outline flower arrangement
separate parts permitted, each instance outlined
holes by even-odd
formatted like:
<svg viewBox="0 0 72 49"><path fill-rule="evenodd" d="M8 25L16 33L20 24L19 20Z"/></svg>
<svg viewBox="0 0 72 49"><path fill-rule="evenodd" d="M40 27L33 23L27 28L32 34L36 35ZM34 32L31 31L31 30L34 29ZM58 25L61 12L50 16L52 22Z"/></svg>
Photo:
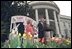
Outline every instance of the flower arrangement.
<svg viewBox="0 0 72 49"><path fill-rule="evenodd" d="M28 33L24 33L23 36L24 39L30 39L31 40L32 39L32 35Z"/></svg>
<svg viewBox="0 0 72 49"><path fill-rule="evenodd" d="M53 37L49 40L54 41L59 44L61 44L63 42L62 38L54 37Z"/></svg>
<svg viewBox="0 0 72 49"><path fill-rule="evenodd" d="M23 38L26 40L22 40L24 41L23 44L23 48L71 48L71 40L67 39L57 38L59 37L54 37L50 38L49 42L45 45L45 44L39 42L31 43L31 41L27 40L26 39L28 38L29 39L33 37L31 36L33 35L29 34L24 33L23 36ZM19 37L21 36L20 32L17 37L9 41L9 43L5 45L5 44L3 44L4 46L1 47L3 48L22 48L20 47L21 45L21 41ZM28 36L29 37L27 37L27 36Z"/></svg>

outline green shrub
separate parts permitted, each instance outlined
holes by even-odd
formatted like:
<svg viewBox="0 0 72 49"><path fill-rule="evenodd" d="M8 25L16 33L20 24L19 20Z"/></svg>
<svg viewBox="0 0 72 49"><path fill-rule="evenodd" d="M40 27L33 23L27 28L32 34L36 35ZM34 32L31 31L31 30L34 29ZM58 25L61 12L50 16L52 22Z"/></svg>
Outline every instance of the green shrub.
<svg viewBox="0 0 72 49"><path fill-rule="evenodd" d="M46 45L42 43L38 42L34 43L31 42L33 41L27 40L23 40L23 41L22 45L23 43L23 48L71 48L71 43L70 41L68 45L67 43L69 42L64 41L63 43L59 44L53 41L48 42ZM21 47L21 41L19 37L16 38L11 40L10 40L9 44L6 44L6 46L3 46L3 44L1 44L2 46L0 47L7 48L14 48Z"/></svg>

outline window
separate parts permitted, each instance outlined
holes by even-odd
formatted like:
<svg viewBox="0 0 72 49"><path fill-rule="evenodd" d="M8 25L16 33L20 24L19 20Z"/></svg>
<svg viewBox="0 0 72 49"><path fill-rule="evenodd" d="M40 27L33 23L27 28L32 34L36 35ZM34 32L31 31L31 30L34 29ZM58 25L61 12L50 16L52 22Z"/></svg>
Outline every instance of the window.
<svg viewBox="0 0 72 49"><path fill-rule="evenodd" d="M70 24L71 25L69 22L69 27L71 28Z"/></svg>
<svg viewBox="0 0 72 49"><path fill-rule="evenodd" d="M42 9L38 9L38 16L43 16L46 20L45 9L44 8L40 8Z"/></svg>
<svg viewBox="0 0 72 49"><path fill-rule="evenodd" d="M67 27L65 25L65 21L64 23L63 21L64 27Z"/></svg>
<svg viewBox="0 0 72 49"><path fill-rule="evenodd" d="M64 29L65 35L66 39L67 37L68 30L66 29Z"/></svg>
<svg viewBox="0 0 72 49"><path fill-rule="evenodd" d="M56 31L55 22L51 21L50 22L50 26L52 30L56 33Z"/></svg>
<svg viewBox="0 0 72 49"><path fill-rule="evenodd" d="M71 29L70 32L71 34Z"/></svg>
<svg viewBox="0 0 72 49"><path fill-rule="evenodd" d="M48 11L49 19L55 20L54 19L53 10L52 9L48 9Z"/></svg>

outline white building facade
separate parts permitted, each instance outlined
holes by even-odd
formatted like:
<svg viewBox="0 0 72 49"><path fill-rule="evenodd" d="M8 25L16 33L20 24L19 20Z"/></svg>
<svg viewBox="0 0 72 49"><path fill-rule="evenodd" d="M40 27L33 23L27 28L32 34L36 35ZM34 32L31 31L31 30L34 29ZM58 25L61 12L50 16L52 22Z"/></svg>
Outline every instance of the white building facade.
<svg viewBox="0 0 72 49"><path fill-rule="evenodd" d="M30 18L33 18L37 23L37 25L39 21L39 17L42 16L46 19L46 23L54 30L54 34L55 33L60 37L62 37L67 38L65 37L71 38L71 17L66 16L62 15L60 15L60 10L56 4L52 1L33 1L29 2L29 5L31 5L33 9L33 14L31 14L32 17Z"/></svg>
<svg viewBox="0 0 72 49"><path fill-rule="evenodd" d="M59 14L60 18L60 25L61 29L60 27L61 35L65 38L71 38L71 17L70 16L60 15Z"/></svg>

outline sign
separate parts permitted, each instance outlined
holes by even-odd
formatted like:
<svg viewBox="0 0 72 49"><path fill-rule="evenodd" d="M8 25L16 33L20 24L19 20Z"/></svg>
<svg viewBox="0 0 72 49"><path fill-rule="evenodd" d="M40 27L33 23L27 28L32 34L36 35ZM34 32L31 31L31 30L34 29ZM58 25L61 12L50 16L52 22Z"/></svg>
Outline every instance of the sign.
<svg viewBox="0 0 72 49"><path fill-rule="evenodd" d="M13 16L11 21L13 22L11 23L18 22L23 22L25 20L25 16Z"/></svg>

